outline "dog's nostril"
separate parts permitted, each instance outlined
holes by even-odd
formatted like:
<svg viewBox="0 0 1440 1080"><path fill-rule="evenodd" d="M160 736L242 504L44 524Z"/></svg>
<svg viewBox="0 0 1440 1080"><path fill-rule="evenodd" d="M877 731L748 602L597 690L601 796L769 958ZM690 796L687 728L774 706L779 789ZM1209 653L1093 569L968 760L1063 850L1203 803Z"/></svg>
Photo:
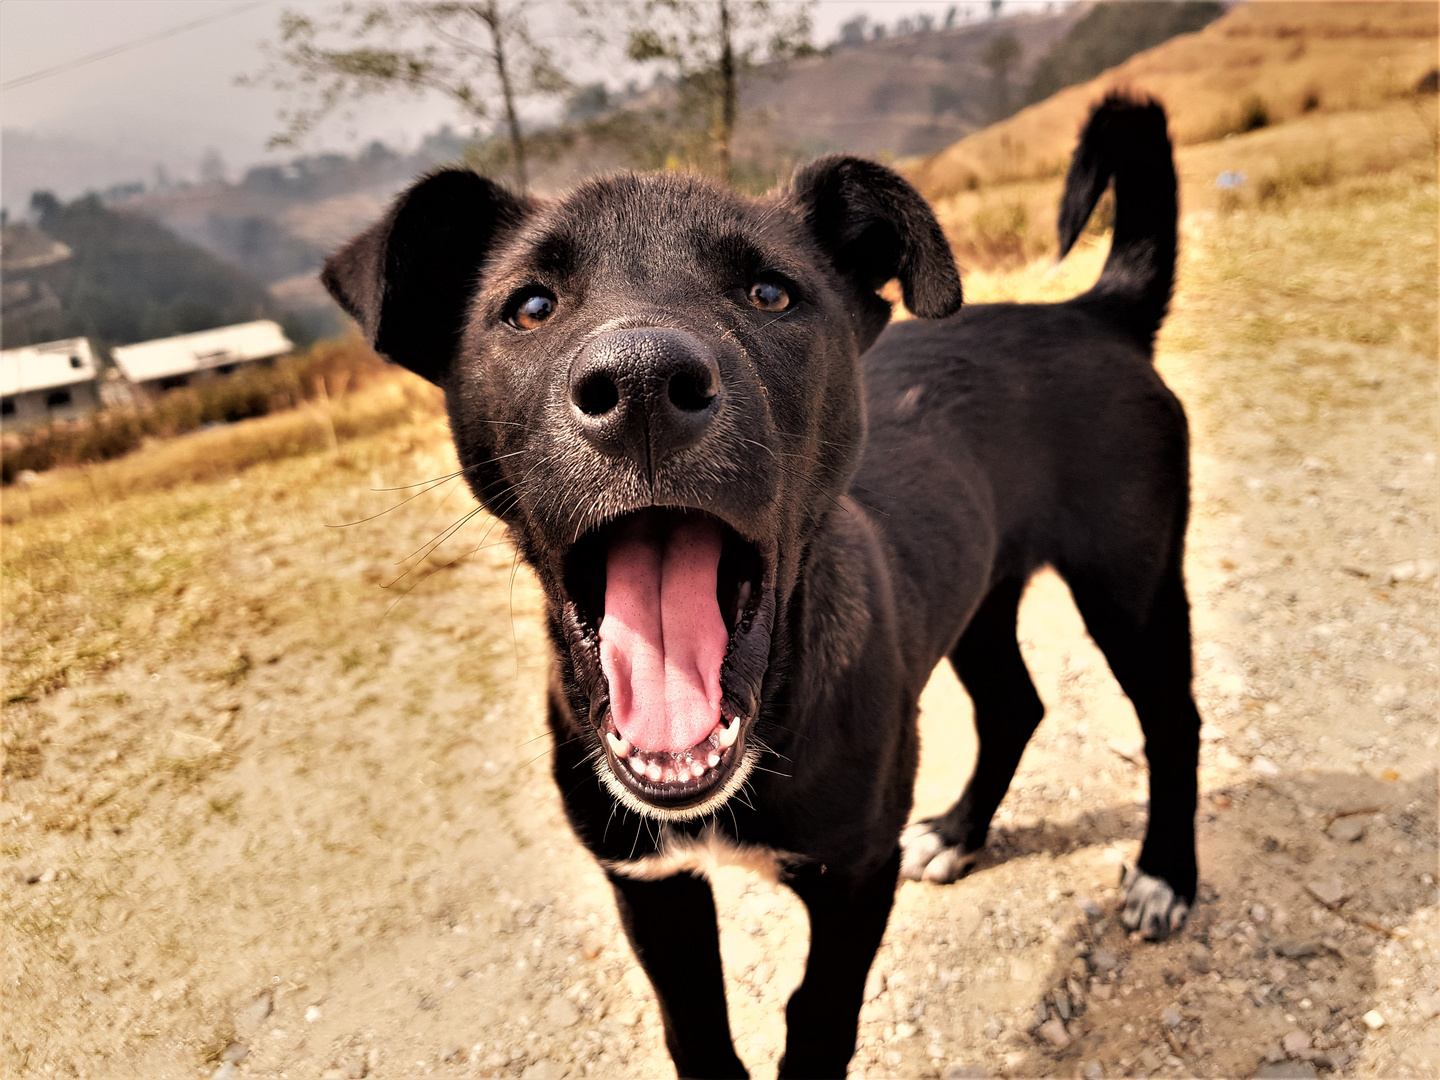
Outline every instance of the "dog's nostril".
<svg viewBox="0 0 1440 1080"><path fill-rule="evenodd" d="M690 372L679 372L672 376L668 384L668 397L672 404L680 410L690 412L702 411L708 407L715 396L709 385L709 380Z"/></svg>
<svg viewBox="0 0 1440 1080"><path fill-rule="evenodd" d="M599 417L613 410L619 402L619 390L614 381L603 372L592 372L573 387L572 401L585 415Z"/></svg>

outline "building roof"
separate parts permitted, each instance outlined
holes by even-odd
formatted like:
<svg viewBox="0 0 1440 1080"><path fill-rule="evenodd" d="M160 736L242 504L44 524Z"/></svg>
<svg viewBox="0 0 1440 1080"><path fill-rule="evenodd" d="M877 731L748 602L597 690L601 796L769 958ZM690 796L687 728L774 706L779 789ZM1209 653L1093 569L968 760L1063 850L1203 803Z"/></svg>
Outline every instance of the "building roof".
<svg viewBox="0 0 1440 1080"><path fill-rule="evenodd" d="M294 347L277 323L271 320L257 321L113 348L111 352L115 362L127 379L137 383L178 375L198 372L221 366L270 358L292 351Z"/></svg>
<svg viewBox="0 0 1440 1080"><path fill-rule="evenodd" d="M94 380L97 373L94 353L87 338L79 337L0 351L0 394L7 396Z"/></svg>
<svg viewBox="0 0 1440 1080"><path fill-rule="evenodd" d="M0 231L0 266L7 275L28 270L35 269L63 261L72 255L72 250L65 244L52 238L37 227L27 222L7 224Z"/></svg>

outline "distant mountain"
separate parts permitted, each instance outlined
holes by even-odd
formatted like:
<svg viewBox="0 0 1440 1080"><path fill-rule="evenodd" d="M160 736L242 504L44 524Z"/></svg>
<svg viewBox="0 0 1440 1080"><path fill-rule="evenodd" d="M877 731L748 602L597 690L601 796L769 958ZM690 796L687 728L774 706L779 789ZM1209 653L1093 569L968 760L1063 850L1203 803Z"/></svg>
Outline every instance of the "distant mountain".
<svg viewBox="0 0 1440 1080"><path fill-rule="evenodd" d="M1066 89L921 161L906 163L906 174L932 202L994 184L1063 174L1087 111L1111 88L1156 96L1167 108L1171 138L1179 145L1197 144L1317 112L1363 109L1420 91L1435 93L1437 5L1406 2L1321 2L1239 3L1197 32L1180 35L1134 56L1093 79ZM1336 152L1333 148L1316 148L1317 158Z"/></svg>
<svg viewBox="0 0 1440 1080"><path fill-rule="evenodd" d="M8 348L54 337L87 336L106 347L215 327L262 317L286 317L259 282L205 250L179 238L157 222L140 214L105 206L96 194L64 203L48 193L37 193L31 204L42 234L67 247L69 256L45 267L47 285L58 301L59 311L43 322L6 316L0 337ZM287 318L287 328L307 335Z"/></svg>
<svg viewBox="0 0 1440 1080"><path fill-rule="evenodd" d="M863 25L819 55L761 69L743 83L741 134L760 128L766 138L815 153L831 150L870 156L908 156L932 152L1014 111L1038 63L1084 14L1089 5L1077 2L1052 13L1029 13L945 29L917 23L910 34L865 35ZM1014 59L1003 60L994 43L1003 38L1014 39Z"/></svg>

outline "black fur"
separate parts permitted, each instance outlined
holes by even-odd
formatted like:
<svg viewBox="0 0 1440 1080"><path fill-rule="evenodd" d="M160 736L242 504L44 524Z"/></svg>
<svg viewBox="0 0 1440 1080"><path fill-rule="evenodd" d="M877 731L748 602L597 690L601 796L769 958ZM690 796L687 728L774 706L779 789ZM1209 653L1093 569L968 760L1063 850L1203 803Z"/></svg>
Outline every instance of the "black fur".
<svg viewBox="0 0 1440 1080"><path fill-rule="evenodd" d="M382 352L442 385L461 462L476 497L505 522L542 584L557 662L549 697L555 776L574 832L609 872L627 933L658 994L670 1053L683 1076L744 1076L730 1041L710 886L683 866L688 844L711 840L773 853L811 916L807 974L790 1001L782 1076L842 1076L852 1053L864 981L887 921L897 878L921 849L897 842L913 803L917 699L936 664L948 655L975 700L982 755L973 781L950 813L921 827L921 844L960 857L978 848L1041 710L1015 643L1015 609L1026 577L1045 562L1060 569L1143 722L1152 769L1152 817L1136 879L1176 902L1139 912L1146 931L1162 937L1194 892L1193 810L1199 721L1190 697L1189 627L1180 565L1188 497L1184 414L1150 366L1149 345L1169 294L1174 252L1174 175L1160 107L1110 98L1092 116L1067 187L1062 226L1069 246L1111 175L1119 197L1115 251L1097 288L1067 304L961 307L961 287L944 237L924 201L895 173L857 158L829 157L801 170L787 190L754 201L690 177L671 175L598 179L556 202L527 202L467 173L438 173L409 191L387 218L330 260L324 280ZM739 742L717 774L745 784L702 803L652 803L621 786L601 732L610 704L595 645L594 585L585 562L615 519L657 514L653 506L712 515L756 568L721 677L725 708L740 717ZM755 281L781 282L794 303L778 313L750 306L746 292ZM893 325L876 289L895 276L919 320ZM554 315L528 331L513 325L516 305L536 293L554 298ZM591 406L594 379L614 393Z"/></svg>

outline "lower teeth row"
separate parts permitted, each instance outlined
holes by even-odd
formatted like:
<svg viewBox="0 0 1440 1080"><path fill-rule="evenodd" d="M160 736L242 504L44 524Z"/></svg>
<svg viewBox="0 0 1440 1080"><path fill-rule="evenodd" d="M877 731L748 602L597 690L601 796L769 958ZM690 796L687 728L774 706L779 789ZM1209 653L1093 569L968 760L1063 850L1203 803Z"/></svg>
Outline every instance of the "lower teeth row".
<svg viewBox="0 0 1440 1080"><path fill-rule="evenodd" d="M722 750L734 744L738 736L740 719L737 715L728 726L722 722L708 741L714 748L707 751L703 760L695 758L672 765L661 765L658 761L648 760L641 751L635 750L627 740L613 732L606 732L607 742L617 759L624 761L637 776L646 778L653 782L671 782L697 779L720 763Z"/></svg>

